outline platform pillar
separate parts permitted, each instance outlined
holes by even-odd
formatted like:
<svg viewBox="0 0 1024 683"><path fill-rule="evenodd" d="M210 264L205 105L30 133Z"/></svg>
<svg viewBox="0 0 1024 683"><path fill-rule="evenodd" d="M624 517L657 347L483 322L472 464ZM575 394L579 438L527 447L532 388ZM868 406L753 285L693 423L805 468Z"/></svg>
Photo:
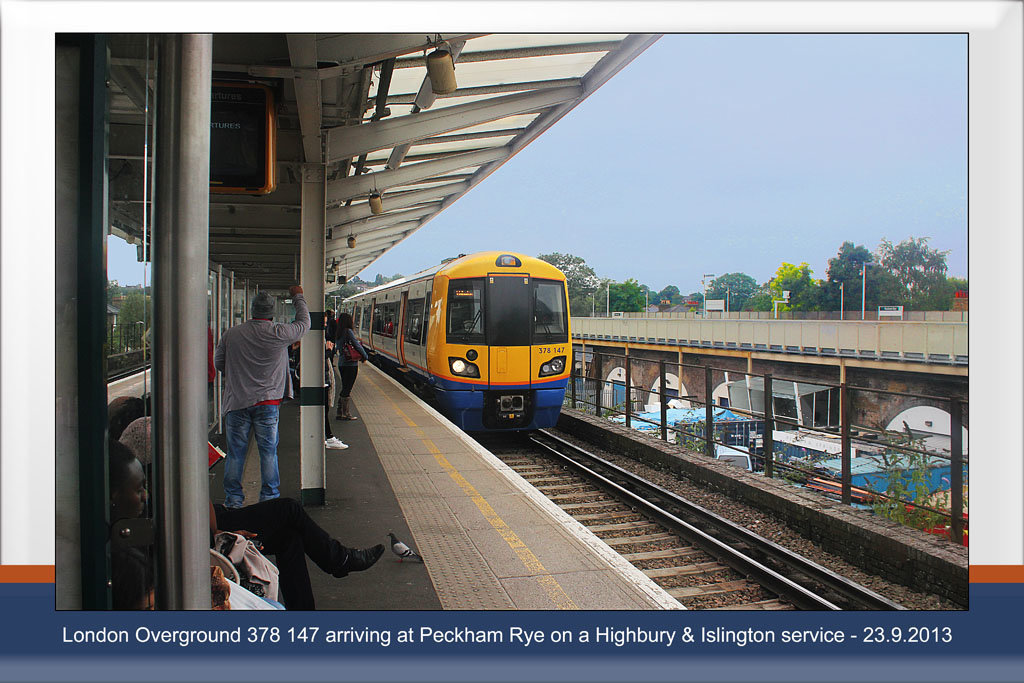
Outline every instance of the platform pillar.
<svg viewBox="0 0 1024 683"><path fill-rule="evenodd" d="M326 220L325 189L325 170L322 164L304 164L302 173L301 210L300 283L310 310L311 328L301 341L300 362L300 388L298 393L300 401L300 476L301 502L305 505L323 505L326 497L326 478L324 442L324 366L324 293Z"/></svg>
<svg viewBox="0 0 1024 683"><path fill-rule="evenodd" d="M209 479L206 466L207 416L207 311L209 216L209 177L212 59L212 35L167 35L159 41L153 242L154 304L153 336L154 492L159 564L157 600L160 609L210 609L209 536Z"/></svg>

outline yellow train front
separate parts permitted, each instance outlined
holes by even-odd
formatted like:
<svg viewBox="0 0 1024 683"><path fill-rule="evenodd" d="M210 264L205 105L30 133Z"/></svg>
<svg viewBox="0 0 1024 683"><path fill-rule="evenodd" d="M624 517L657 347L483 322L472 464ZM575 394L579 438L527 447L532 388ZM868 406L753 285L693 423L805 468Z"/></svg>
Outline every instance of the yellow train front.
<svg viewBox="0 0 1024 683"><path fill-rule="evenodd" d="M355 316L357 335L382 366L395 370L433 396L441 412L464 431L529 430L556 425L568 380L571 355L568 300L564 275L557 268L539 259L507 252L484 252L462 257L345 300Z"/></svg>

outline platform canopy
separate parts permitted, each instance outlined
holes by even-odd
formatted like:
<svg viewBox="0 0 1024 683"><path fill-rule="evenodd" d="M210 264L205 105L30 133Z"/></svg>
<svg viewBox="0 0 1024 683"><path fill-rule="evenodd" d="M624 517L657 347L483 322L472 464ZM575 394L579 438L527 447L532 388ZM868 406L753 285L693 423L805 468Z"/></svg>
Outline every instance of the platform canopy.
<svg viewBox="0 0 1024 683"><path fill-rule="evenodd" d="M210 261L270 289L296 282L299 253L300 195L303 164L322 164L326 172L326 271L350 278L427 223L555 123L655 41L658 35L632 34L218 34L214 36L214 80L242 80L269 85L277 95L277 187L264 196L210 194ZM110 224L112 233L141 238L142 146L147 73L152 74L144 35L111 36ZM426 65L426 56L440 47L453 55L457 88L448 94L434 94ZM374 216L367 201L371 193L381 193L383 212Z"/></svg>

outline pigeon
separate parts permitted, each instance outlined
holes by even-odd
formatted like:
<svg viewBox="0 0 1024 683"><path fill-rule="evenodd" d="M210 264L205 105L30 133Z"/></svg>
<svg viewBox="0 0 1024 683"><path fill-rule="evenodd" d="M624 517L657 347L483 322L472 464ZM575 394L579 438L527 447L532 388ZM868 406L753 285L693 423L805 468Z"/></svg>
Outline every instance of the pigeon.
<svg viewBox="0 0 1024 683"><path fill-rule="evenodd" d="M423 563L423 558L408 546L404 543L398 540L393 533L389 532L388 535L391 542L391 551L400 558L400 561L407 558L417 560Z"/></svg>

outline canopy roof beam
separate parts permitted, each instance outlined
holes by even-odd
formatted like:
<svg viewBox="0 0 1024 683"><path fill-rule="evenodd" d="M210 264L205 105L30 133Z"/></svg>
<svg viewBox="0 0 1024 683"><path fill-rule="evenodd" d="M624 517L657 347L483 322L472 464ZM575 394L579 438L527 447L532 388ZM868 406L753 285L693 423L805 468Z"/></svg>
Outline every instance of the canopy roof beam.
<svg viewBox="0 0 1024 683"><path fill-rule="evenodd" d="M327 130L328 162L332 163L381 149L389 148L402 143L411 143L436 135L560 104L577 100L583 93L583 88L572 86L527 93L520 93L423 112L413 115L363 124L358 126L336 127Z"/></svg>
<svg viewBox="0 0 1024 683"><path fill-rule="evenodd" d="M389 170L357 176L349 176L327 182L327 205L340 203L349 199L365 195L374 190L383 191L391 187L396 187L429 180L449 172L505 159L509 156L509 149L505 145L478 151L459 154L432 161L427 161L393 170Z"/></svg>

